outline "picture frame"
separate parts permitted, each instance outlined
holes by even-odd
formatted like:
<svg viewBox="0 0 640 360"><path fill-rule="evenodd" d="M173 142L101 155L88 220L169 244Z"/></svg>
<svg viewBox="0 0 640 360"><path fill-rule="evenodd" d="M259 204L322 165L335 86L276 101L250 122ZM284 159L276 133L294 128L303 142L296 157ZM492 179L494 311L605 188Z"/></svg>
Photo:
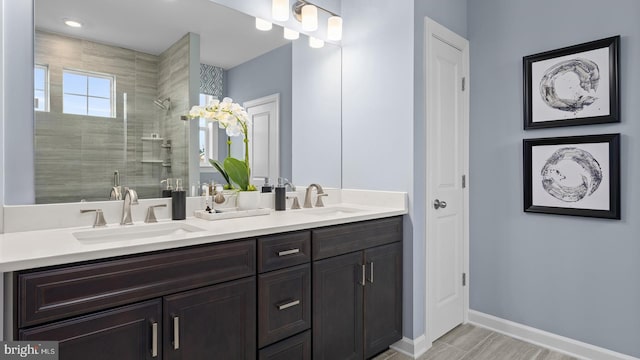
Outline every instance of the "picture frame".
<svg viewBox="0 0 640 360"><path fill-rule="evenodd" d="M607 38L523 57L524 130L543 128L620 122L619 46L620 36Z"/></svg>
<svg viewBox="0 0 640 360"><path fill-rule="evenodd" d="M526 212L617 219L621 219L620 208L620 134L610 134L528 139L523 139L523 170L524 208Z"/></svg>

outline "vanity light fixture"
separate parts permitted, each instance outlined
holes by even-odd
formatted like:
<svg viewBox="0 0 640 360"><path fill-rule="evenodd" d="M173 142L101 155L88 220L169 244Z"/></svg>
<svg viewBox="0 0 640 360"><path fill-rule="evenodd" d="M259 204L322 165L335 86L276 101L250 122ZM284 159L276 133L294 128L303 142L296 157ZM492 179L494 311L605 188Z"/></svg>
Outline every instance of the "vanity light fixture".
<svg viewBox="0 0 640 360"><path fill-rule="evenodd" d="M272 0L272 16L274 20L279 21L287 21L289 18L289 0Z"/></svg>
<svg viewBox="0 0 640 360"><path fill-rule="evenodd" d="M299 32L289 29L285 27L284 30L284 38L288 40L295 40L299 38Z"/></svg>
<svg viewBox="0 0 640 360"><path fill-rule="evenodd" d="M325 43L323 40L310 36L309 39L309 46L312 48L320 48L324 47Z"/></svg>
<svg viewBox="0 0 640 360"><path fill-rule="evenodd" d="M64 24L70 27L76 28L80 28L83 26L82 22L75 20L69 19L65 19L64 22Z"/></svg>
<svg viewBox="0 0 640 360"><path fill-rule="evenodd" d="M260 18L256 17L255 19L255 23L256 29L263 31L270 31L272 28L272 23Z"/></svg>
<svg viewBox="0 0 640 360"><path fill-rule="evenodd" d="M292 11L296 20L302 23L302 26L305 31L315 31L318 27L318 10L322 10L330 15L327 24L327 31L328 39L332 41L340 41L342 38L342 18L336 14L326 9L316 5L306 0L297 0L292 7Z"/></svg>

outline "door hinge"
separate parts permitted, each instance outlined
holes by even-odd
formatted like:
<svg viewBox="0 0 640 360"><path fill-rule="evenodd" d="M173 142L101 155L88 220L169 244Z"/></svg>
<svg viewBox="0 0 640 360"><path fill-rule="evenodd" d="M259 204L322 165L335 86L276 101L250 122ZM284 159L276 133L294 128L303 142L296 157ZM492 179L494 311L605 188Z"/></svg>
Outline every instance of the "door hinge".
<svg viewBox="0 0 640 360"><path fill-rule="evenodd" d="M462 175L462 188L466 188L466 175Z"/></svg>
<svg viewBox="0 0 640 360"><path fill-rule="evenodd" d="M462 91L465 91L466 85L466 77L463 77L462 80Z"/></svg>
<svg viewBox="0 0 640 360"><path fill-rule="evenodd" d="M462 276L462 285L465 286L466 286L466 273L463 273Z"/></svg>

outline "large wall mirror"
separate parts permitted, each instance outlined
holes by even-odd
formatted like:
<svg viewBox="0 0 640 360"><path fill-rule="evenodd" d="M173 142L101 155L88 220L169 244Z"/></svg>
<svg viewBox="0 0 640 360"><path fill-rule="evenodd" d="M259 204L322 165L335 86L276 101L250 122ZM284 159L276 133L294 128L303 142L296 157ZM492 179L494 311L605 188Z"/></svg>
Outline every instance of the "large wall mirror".
<svg viewBox="0 0 640 360"><path fill-rule="evenodd" d="M163 178L182 178L188 185L222 180L209 165L208 158L222 159L228 155L224 131L197 119L186 121L180 119L192 105L227 96L243 105L261 104L264 99L277 99L277 111L267 116L278 116L277 134L270 137L257 130L255 136L267 136L260 144L269 145L251 155L258 161L276 156L278 168L270 174L289 178L295 183L323 182L325 186L340 187L341 171L340 155L341 107L341 49L328 43L321 49L310 49L305 35L294 41L284 39L278 26L267 32L256 30L254 17L208 0L173 1L141 0L34 0L34 128L35 202L39 204L67 202L109 200L114 185L134 187L142 199L160 197Z"/></svg>

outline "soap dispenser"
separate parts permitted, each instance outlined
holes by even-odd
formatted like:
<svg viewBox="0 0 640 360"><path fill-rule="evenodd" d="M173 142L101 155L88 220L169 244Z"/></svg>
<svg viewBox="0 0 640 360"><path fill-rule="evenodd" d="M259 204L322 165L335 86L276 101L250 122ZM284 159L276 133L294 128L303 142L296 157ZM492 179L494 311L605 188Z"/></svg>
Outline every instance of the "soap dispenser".
<svg viewBox="0 0 640 360"><path fill-rule="evenodd" d="M269 178L267 177L265 177L264 184L262 187L261 192L264 193L270 193L273 191L273 187L269 182Z"/></svg>
<svg viewBox="0 0 640 360"><path fill-rule="evenodd" d="M286 210L286 187L285 187L283 178L278 178L278 183L276 187L275 185L275 210L278 211Z"/></svg>
<svg viewBox="0 0 640 360"><path fill-rule="evenodd" d="M176 189L171 192L172 204L172 220L184 220L186 217L186 192L182 186L182 179L176 179Z"/></svg>
<svg viewBox="0 0 640 360"><path fill-rule="evenodd" d="M172 197L173 185L173 179L171 178L167 178L166 180L162 180L161 183L162 185L164 182L166 188L162 189L162 198L167 198Z"/></svg>

